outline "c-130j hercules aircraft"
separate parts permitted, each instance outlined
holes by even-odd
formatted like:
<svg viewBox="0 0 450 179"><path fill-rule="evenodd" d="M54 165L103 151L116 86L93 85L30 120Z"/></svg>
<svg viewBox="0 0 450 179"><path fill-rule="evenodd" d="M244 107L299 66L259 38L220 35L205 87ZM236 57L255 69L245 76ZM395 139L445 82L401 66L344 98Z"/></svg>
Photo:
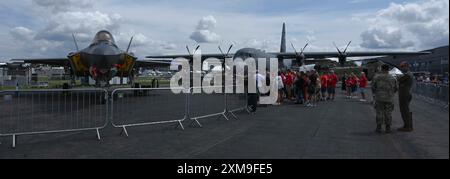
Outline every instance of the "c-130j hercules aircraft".
<svg viewBox="0 0 450 179"><path fill-rule="evenodd" d="M131 38L126 51L121 50L116 44L114 38L111 33L105 30L97 32L91 44L87 47L79 51L75 36L73 36L74 41L77 51L68 54L67 58L52 58L30 59L12 59L11 61L21 62L33 64L45 64L69 67L71 70L72 81L74 76L84 76L82 77L91 76L96 82L96 87L102 87L109 86L109 81L114 77L129 77L132 81L134 74L133 68L145 66L150 67L167 66L171 63L163 62L156 62L139 60L131 53L129 51L133 38Z"/></svg>
<svg viewBox="0 0 450 179"><path fill-rule="evenodd" d="M343 66L346 62L348 57L355 57L378 56L390 56L413 55L419 55L428 54L431 52L347 52L347 50L351 42L351 41L347 44L346 48L342 51L333 43L337 50L337 52L304 52L305 48L309 45L307 43L298 53L293 44L291 45L295 52L286 52L286 37L285 23L283 23L281 41L280 52L266 52L262 50L253 48L243 48L238 50L233 54L228 53L232 47L231 45L227 52L225 55L219 47L221 54L201 54L201 59L204 60L210 58L216 58L222 60L226 58L231 58L233 59L240 58L244 60L250 57L256 59L263 58L267 59L266 64L270 64L268 60L275 58L279 60L279 68L289 68L292 66L285 66L283 62L284 59L296 59L292 62L300 66L305 65L305 60L310 59L338 58L340 65ZM170 60L157 60L160 59L172 59L180 57L186 59L193 60L193 54L187 49L189 54L177 55L158 55L146 56L146 58L155 59L149 61L158 62L170 62ZM200 48L198 45L196 49Z"/></svg>

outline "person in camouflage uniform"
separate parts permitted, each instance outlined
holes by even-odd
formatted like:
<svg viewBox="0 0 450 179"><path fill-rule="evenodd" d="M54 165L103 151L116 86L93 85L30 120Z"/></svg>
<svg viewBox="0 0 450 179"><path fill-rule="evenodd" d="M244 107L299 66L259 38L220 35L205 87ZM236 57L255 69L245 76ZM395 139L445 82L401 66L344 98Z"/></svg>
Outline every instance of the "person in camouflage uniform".
<svg viewBox="0 0 450 179"><path fill-rule="evenodd" d="M399 99L399 104L402 120L403 118L404 125L403 127L398 129L400 131L406 132L410 132L413 130L412 119L412 112L410 112L409 105L412 99L411 89L413 84L413 76L409 69L409 64L404 61L400 63L400 69L403 73L403 75L402 75L397 78L399 86L399 91L398 95Z"/></svg>
<svg viewBox="0 0 450 179"><path fill-rule="evenodd" d="M385 64L382 67L382 72L374 77L371 84L372 88L372 92L375 94L375 98L376 120L377 127L376 128L376 132L381 133L382 124L384 123L386 126L386 133L391 133L392 113L394 106L393 101L394 95L397 91L397 81L394 77L389 74L389 66Z"/></svg>

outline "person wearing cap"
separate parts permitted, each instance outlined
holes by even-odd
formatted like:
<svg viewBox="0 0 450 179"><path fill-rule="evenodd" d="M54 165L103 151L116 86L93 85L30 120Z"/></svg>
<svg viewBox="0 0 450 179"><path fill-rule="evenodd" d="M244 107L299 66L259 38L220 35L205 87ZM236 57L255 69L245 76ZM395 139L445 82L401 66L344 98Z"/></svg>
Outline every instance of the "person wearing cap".
<svg viewBox="0 0 450 179"><path fill-rule="evenodd" d="M414 77L410 71L410 68L408 63L404 61L402 62L401 62L399 67L403 74L403 75L399 76L397 79L399 86L399 90L398 94L399 100L399 106L402 118L404 123L403 127L398 129L399 131L406 132L411 132L413 129L412 117L412 113L409 108L410 103L412 99L411 89L413 84L413 79Z"/></svg>

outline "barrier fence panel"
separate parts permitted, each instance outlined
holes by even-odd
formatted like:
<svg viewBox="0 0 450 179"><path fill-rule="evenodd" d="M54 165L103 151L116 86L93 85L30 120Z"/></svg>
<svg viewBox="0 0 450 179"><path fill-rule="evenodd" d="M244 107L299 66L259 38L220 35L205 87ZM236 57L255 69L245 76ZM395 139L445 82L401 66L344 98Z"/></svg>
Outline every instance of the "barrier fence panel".
<svg viewBox="0 0 450 179"><path fill-rule="evenodd" d="M217 116L229 120L227 113L238 119L234 112L241 111L247 111L247 94L232 93L226 94L223 86L217 87L204 87L176 90L184 90L184 93L173 93L171 88L129 88L115 89L109 97L105 89L68 89L13 91L0 91L0 137L7 136L13 136L13 148L16 144L17 135L23 135L90 130L96 130L98 139L100 139L99 130L104 128L110 121L112 126L120 129L128 136L127 127L169 123L179 123L176 125L184 129L182 122L188 118L202 127L198 119ZM223 90L219 93L207 93L218 88ZM201 93L194 93L194 90L200 90Z"/></svg>
<svg viewBox="0 0 450 179"><path fill-rule="evenodd" d="M449 100L449 89L448 85L444 85L429 83L424 83L418 82L416 83L415 83L412 89L413 94L415 94L418 98L422 99L431 103L442 105L446 108L448 108Z"/></svg>
<svg viewBox="0 0 450 179"><path fill-rule="evenodd" d="M111 99L111 124L117 128L122 128L126 136L128 136L127 127L149 125L167 123L178 123L177 127L179 126L184 129L182 123L187 117L187 113L188 93L182 93L176 94L172 92L170 88L126 88L122 89L117 89L112 92Z"/></svg>
<svg viewBox="0 0 450 179"><path fill-rule="evenodd" d="M228 120L226 108L226 99L225 94L223 91L223 86L214 86L208 87L204 86L202 87L191 87L190 90L189 100L188 101L189 117L192 121L192 123L196 122L201 128L202 126L198 120L199 119L217 116L222 117ZM214 90L216 89L222 89L222 93L207 93L203 90ZM200 93L195 92L199 89Z"/></svg>
<svg viewBox="0 0 450 179"><path fill-rule="evenodd" d="M247 93L238 93L236 92L237 86L233 86L233 93L227 93L225 94L226 98L226 111L230 114L235 118L237 119L235 112L242 111L246 111L247 113L251 113L248 111L247 104Z"/></svg>
<svg viewBox="0 0 450 179"><path fill-rule="evenodd" d="M16 139L18 135L25 135L51 133L64 132L70 132L88 130L96 130L98 139L100 140L100 135L99 130L105 127L108 122L107 113L108 107L106 101L107 95L107 91L102 89L55 89L53 90L37 90L15 91L0 91L0 136L12 136L13 140L12 145L16 147Z"/></svg>

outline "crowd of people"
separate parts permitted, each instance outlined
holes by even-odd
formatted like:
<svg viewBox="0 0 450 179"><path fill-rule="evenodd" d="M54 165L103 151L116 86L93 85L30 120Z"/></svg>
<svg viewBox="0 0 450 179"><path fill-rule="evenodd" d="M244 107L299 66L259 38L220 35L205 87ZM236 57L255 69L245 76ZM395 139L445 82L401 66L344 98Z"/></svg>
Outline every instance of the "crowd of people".
<svg viewBox="0 0 450 179"><path fill-rule="evenodd" d="M364 72L361 72L360 76L358 76L353 73L347 74L347 73L342 76L342 84L343 82L342 89L344 91L346 91L346 97L349 98L357 98L357 94L358 90L361 96L361 97L360 101L365 102L366 100L366 95L365 95L368 82L368 80Z"/></svg>
<svg viewBox="0 0 450 179"><path fill-rule="evenodd" d="M404 125L397 130L407 132L413 131L412 113L409 109L409 105L412 99L411 89L413 84L413 75L410 70L408 63L402 62L399 67L403 74L395 77L389 73L389 65L385 64L381 66L381 72L375 75L371 83L371 88L374 107L376 111L376 123L377 125L376 132L381 133L381 128L383 124L386 126L386 133L391 133L392 112L394 108L393 97L398 92L399 105L402 118ZM336 88L339 79L333 70L320 74L315 70L294 72L290 70L280 72L274 77L278 91L278 97L275 105L280 105L285 101L295 101L296 104L303 104L309 107L315 107L319 101L335 100ZM341 86L342 92L346 94L347 99L357 98L358 91L361 96L360 101L366 102L366 89L368 86L368 80L365 73L361 72L359 76L353 73L346 73L341 76ZM256 111L257 101L259 94L249 94L249 104L251 113ZM260 88L266 79L266 84L270 83L269 74L265 77L258 73L256 75L257 87Z"/></svg>
<svg viewBox="0 0 450 179"><path fill-rule="evenodd" d="M320 74L315 70L305 71L300 71L296 72L291 70L287 70L278 73L276 80L278 88L278 97L277 102L273 105L280 105L286 101L295 101L295 104L303 104L308 107L316 107L319 101L333 101L335 98L337 84L339 79L333 70ZM365 90L367 87L367 79L364 73L362 73L358 76L352 73L343 75L341 79L343 90L346 94L347 98L355 98L358 90L361 95L361 101L366 101Z"/></svg>
<svg viewBox="0 0 450 179"><path fill-rule="evenodd" d="M449 81L449 76L448 72L446 72L442 75L432 74L427 74L417 75L416 74L415 79L417 82L430 83L437 84L448 85Z"/></svg>

